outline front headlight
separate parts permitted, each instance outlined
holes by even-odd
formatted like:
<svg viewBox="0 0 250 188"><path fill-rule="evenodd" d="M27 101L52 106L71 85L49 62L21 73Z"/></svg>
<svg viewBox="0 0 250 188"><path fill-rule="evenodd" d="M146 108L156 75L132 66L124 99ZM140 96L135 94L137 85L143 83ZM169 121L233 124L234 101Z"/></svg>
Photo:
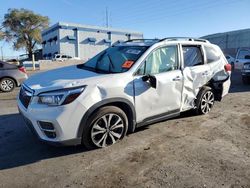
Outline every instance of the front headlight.
<svg viewBox="0 0 250 188"><path fill-rule="evenodd" d="M248 64L247 64L243 66L243 69L250 69L250 65Z"/></svg>
<svg viewBox="0 0 250 188"><path fill-rule="evenodd" d="M38 95L38 101L37 99L38 104L44 104L54 106L63 105L68 104L72 102L84 91L85 87L86 86L81 86L83 87L71 88L61 90L44 93Z"/></svg>

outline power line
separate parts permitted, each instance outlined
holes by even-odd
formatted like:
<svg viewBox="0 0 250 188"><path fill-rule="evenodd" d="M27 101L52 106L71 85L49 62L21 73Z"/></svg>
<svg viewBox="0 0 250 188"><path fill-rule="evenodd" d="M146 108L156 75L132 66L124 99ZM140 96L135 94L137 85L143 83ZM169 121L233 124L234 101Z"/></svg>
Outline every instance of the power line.
<svg viewBox="0 0 250 188"><path fill-rule="evenodd" d="M216 7L220 4L224 4L225 3L230 4L228 3L233 3L237 2L236 0L228 1L228 0L224 2L222 1L214 1L212 4L211 2L207 3L200 3L197 7L197 4L196 4L192 6L186 7L179 9L177 9L177 11L171 14L171 13L168 14L157 12L158 13L151 16L149 16L148 17L148 13L146 18L144 14L143 17L140 18L127 20L123 22L120 19L119 22L119 23L122 23L123 25L130 24L135 24L137 25L141 23L139 22L145 22L141 20L147 20L148 23L154 21L154 23L161 22L166 20L169 19L174 16L180 15L189 11L202 11L206 8L211 8ZM118 23L117 21L113 23ZM150 19L148 18L150 17ZM164 19L161 19L162 18Z"/></svg>

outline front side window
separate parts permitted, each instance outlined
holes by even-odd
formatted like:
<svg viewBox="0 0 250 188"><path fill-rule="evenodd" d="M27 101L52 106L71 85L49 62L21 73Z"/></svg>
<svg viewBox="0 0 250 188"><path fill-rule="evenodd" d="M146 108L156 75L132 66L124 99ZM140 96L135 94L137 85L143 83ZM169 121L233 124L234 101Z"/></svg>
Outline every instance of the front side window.
<svg viewBox="0 0 250 188"><path fill-rule="evenodd" d="M113 46L98 54L94 57L85 63L78 66L78 68L88 69L89 70L97 72L106 73L120 73L125 72L131 68L132 66L139 58L148 48L147 46Z"/></svg>
<svg viewBox="0 0 250 188"><path fill-rule="evenodd" d="M203 65L204 63L201 51L201 47L199 46L183 46L182 48L183 52L184 66L185 67L190 67L194 66Z"/></svg>
<svg viewBox="0 0 250 188"><path fill-rule="evenodd" d="M209 63L217 61L220 59L220 53L216 50L214 48L205 46L204 48L206 53L207 63ZM229 56L226 57L230 58Z"/></svg>
<svg viewBox="0 0 250 188"><path fill-rule="evenodd" d="M143 74L152 74L150 75L166 72L178 69L178 55L177 46L166 46L168 47L163 47L156 50L151 53L147 58L144 65L138 70L138 74L142 75Z"/></svg>

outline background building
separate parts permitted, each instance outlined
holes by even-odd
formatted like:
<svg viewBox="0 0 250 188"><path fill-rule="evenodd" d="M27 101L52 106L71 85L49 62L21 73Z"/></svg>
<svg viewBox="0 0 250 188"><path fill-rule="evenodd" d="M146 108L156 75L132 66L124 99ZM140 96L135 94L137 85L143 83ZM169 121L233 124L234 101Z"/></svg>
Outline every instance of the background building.
<svg viewBox="0 0 250 188"><path fill-rule="evenodd" d="M42 37L43 43L42 41L43 51L43 59L50 59L54 57L54 54L61 54L68 55L72 57L77 57L81 59L88 59L92 57L101 51L115 43L137 38L143 38L143 34L139 32L128 31L117 29L85 25L69 23L60 22L47 29L42 32Z"/></svg>
<svg viewBox="0 0 250 188"><path fill-rule="evenodd" d="M218 33L201 37L202 38L209 40L210 42L218 45L222 49L225 54L229 54L235 57L238 48L250 48L250 29L243 29L245 30L240 30L227 32L223 33Z"/></svg>

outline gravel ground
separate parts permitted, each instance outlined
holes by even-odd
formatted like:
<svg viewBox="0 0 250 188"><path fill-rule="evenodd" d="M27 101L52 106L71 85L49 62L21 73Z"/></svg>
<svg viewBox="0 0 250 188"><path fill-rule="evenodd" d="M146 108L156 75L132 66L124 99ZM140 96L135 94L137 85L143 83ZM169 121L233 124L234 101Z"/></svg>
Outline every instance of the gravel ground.
<svg viewBox="0 0 250 188"><path fill-rule="evenodd" d="M250 86L242 85L239 75L235 73L232 78L233 82L230 94L225 97L222 102L216 103L211 113L203 116L193 116L189 113L184 114L180 117L156 124L137 130L137 132L126 137L120 142L111 147L87 152L82 146L72 147L55 147L42 144L33 137L25 125L17 110L15 100L18 89L11 93L0 93L0 187L116 187L219 187L246 188L250 186Z"/></svg>

